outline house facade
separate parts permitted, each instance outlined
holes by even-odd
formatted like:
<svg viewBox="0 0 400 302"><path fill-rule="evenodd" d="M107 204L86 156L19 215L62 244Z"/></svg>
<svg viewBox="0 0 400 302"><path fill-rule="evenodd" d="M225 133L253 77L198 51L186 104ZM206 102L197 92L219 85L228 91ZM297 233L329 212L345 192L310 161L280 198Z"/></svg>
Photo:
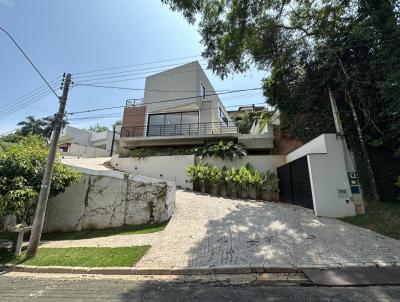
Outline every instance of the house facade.
<svg viewBox="0 0 400 302"><path fill-rule="evenodd" d="M119 127L121 126L116 126L116 134L109 130L100 132L96 132L85 129L78 128L67 125L62 130L60 136L59 143L59 147L63 152L68 153L77 153L88 152L86 148L94 148L103 150L108 152L108 155L113 148L114 152L116 149L115 144L115 140L119 139ZM113 134L114 136L114 146L113 143ZM86 151L77 151L79 150L86 150ZM106 152L101 154L107 154Z"/></svg>
<svg viewBox="0 0 400 302"><path fill-rule="evenodd" d="M127 101L123 117L120 141L120 146L130 149L145 146L186 146L203 145L209 142L217 142L221 140L230 140L251 143L250 139L258 139L257 147L269 149L273 147L273 134L265 135L258 137L247 137L239 133L237 127L225 108L218 95L199 63L196 61L150 76L146 78L144 100Z"/></svg>

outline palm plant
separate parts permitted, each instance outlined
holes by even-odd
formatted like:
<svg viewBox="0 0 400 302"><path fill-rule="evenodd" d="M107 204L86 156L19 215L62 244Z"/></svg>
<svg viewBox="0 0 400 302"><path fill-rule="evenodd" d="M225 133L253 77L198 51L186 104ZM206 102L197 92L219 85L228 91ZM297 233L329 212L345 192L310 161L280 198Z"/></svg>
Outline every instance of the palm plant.
<svg viewBox="0 0 400 302"><path fill-rule="evenodd" d="M33 135L37 134L39 135L43 135L44 131L44 127L46 126L46 122L44 120L40 119L36 119L36 118L32 116L28 116L25 121L22 121L17 124L18 126L22 126L20 130L20 133L24 136L31 134Z"/></svg>
<svg viewBox="0 0 400 302"><path fill-rule="evenodd" d="M46 138L50 138L53 131L55 127L57 119L56 120L57 115L55 113L54 115L43 118L43 120L46 124L43 130L43 134ZM64 119L63 118L62 124L62 128L64 128L69 122Z"/></svg>

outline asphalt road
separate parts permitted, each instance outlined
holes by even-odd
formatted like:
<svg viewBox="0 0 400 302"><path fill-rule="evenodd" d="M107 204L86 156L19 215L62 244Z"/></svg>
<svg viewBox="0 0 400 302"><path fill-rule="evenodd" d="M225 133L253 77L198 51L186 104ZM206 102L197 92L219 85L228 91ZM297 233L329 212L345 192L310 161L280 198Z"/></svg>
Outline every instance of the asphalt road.
<svg viewBox="0 0 400 302"><path fill-rule="evenodd" d="M233 285L211 282L184 282L152 280L128 280L120 279L92 280L85 278L81 279L75 278L39 278L3 275L0 279L0 301L4 302L13 301L164 301L274 301L396 301L400 301L400 287L389 286L385 287L317 287L311 286L268 284L249 284Z"/></svg>

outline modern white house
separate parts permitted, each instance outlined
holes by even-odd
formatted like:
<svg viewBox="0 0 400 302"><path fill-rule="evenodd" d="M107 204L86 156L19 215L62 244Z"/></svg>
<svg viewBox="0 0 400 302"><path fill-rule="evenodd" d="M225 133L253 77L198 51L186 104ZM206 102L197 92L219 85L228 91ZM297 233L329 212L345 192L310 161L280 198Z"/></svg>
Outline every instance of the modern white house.
<svg viewBox="0 0 400 302"><path fill-rule="evenodd" d="M143 100L127 101L124 112L121 131L120 146L129 149L144 146L185 146L203 145L209 142L214 142L222 140L231 140L241 142L250 148L261 149L273 149L273 133L265 133L258 135L244 135L239 133L234 123L199 63L196 61L147 77L145 83L145 91Z"/></svg>
<svg viewBox="0 0 400 302"><path fill-rule="evenodd" d="M115 141L119 139L120 126L116 126L116 130L115 134L109 130L100 132L96 132L85 129L82 129L67 125L61 131L59 142L59 147L65 154L88 157L109 156L112 150L115 153L116 149ZM113 135L114 137L114 145L113 142Z"/></svg>

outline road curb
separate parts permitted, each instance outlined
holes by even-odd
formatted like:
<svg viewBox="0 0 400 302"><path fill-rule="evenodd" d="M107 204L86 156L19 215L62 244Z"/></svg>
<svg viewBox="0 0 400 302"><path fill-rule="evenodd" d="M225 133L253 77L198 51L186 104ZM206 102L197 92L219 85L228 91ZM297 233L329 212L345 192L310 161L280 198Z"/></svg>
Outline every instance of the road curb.
<svg viewBox="0 0 400 302"><path fill-rule="evenodd" d="M73 267L51 266L38 266L16 265L5 265L1 268L6 271L36 273L52 273L75 274L90 274L113 275L202 275L225 274L240 274L263 273L301 273L303 269L270 267L271 268L259 267L243 267L239 266L219 267L205 267L157 268L135 267L97 267L93 268L89 267Z"/></svg>
<svg viewBox="0 0 400 302"><path fill-rule="evenodd" d="M230 265L214 267L209 266L195 267L175 267L161 268L139 267L75 267L53 266L39 266L13 265L7 264L0 267L1 269L7 271L33 273L51 273L74 274L90 274L113 275L204 275L227 274L241 274L264 273L303 273L304 270L309 269L327 269L330 267L324 266L307 266L295 268L293 267L277 267L255 266L236 266ZM400 266L398 262L393 264L377 265L378 264L364 265L359 265L359 267L365 267L372 266L377 267Z"/></svg>

